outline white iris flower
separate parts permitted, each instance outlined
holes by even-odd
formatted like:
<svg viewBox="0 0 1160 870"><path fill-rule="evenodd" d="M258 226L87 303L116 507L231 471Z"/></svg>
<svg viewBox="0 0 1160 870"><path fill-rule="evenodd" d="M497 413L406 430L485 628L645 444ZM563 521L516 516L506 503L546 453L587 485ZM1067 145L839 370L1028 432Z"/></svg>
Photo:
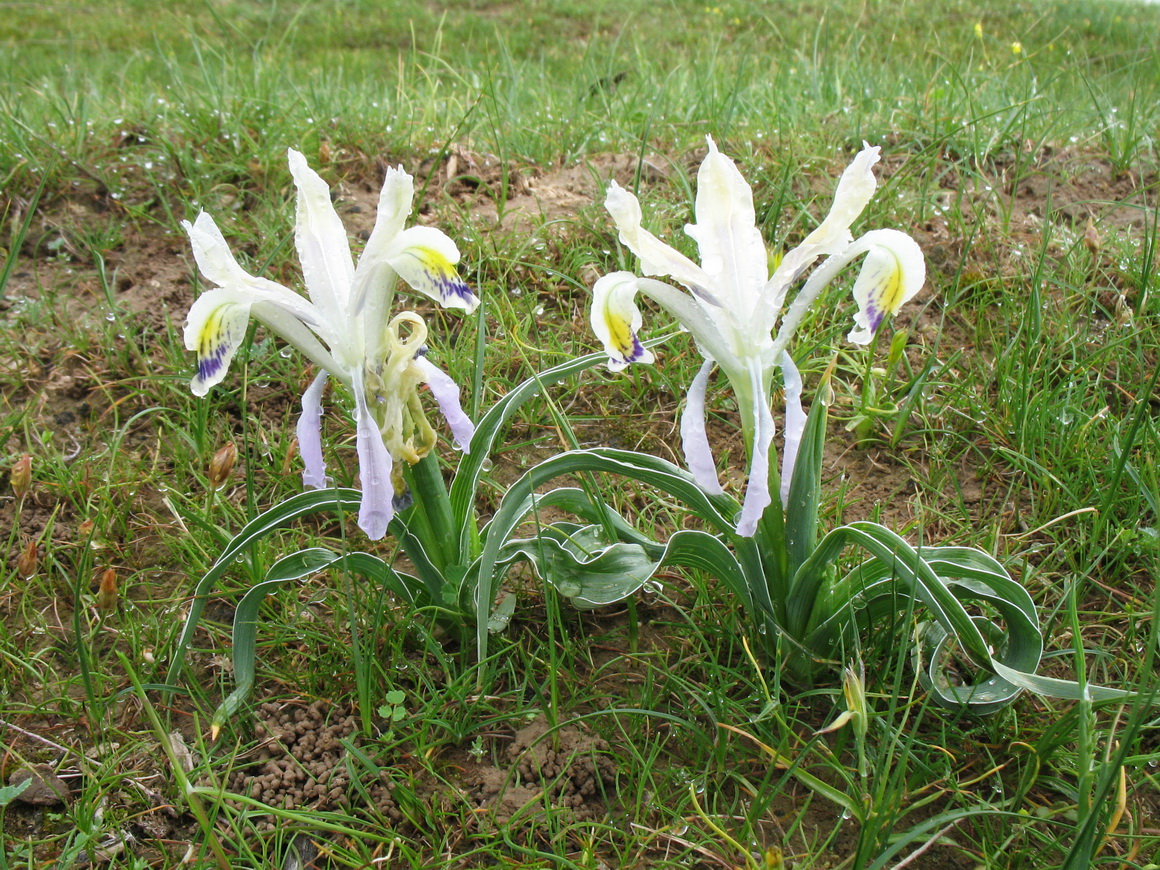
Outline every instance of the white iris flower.
<svg viewBox="0 0 1160 870"><path fill-rule="evenodd" d="M356 266L353 261L346 231L331 202L329 187L298 152L290 149L289 164L297 189L296 244L309 299L273 281L248 274L236 261L214 220L203 211L194 223L184 222L201 275L217 286L198 297L188 313L184 334L186 348L198 352L198 368L190 387L200 397L223 378L252 317L296 347L322 370L302 398L303 411L297 427L305 484L318 489L327 485L321 440L321 406L323 389L328 376L343 382L354 398L357 448L363 491L358 524L372 540L383 537L394 512L396 499L405 497L399 460L415 463L431 449L436 438L419 401L418 386L426 383L447 420L456 444L465 451L475 428L460 407L458 385L426 359L427 325L412 311L390 317L397 278L446 307L472 312L480 301L454 271L460 255L453 241L438 229L418 225L404 229L414 194L413 179L401 169L388 168L378 206L376 223Z"/></svg>
<svg viewBox="0 0 1160 870"><path fill-rule="evenodd" d="M705 362L691 385L680 428L688 467L706 492L722 492L706 435L704 405L709 376L714 365L722 370L738 398L750 459L748 484L736 531L751 536L771 498L768 482L774 423L770 407L775 371L782 367L787 397L787 438L782 497L784 502L804 416L800 409L801 380L786 349L791 337L822 290L856 257L867 255L852 290L858 309L849 341L867 344L882 322L916 294L925 281L925 262L917 243L898 230L873 230L854 240L849 229L875 192L876 181L871 168L879 159L879 148L866 145L842 175L828 216L799 246L788 252L770 275L766 246L756 226L752 192L734 164L708 139L709 151L699 170L695 210L696 222L684 229L698 244L701 264L690 260L641 227L642 214L638 199L612 181L605 203L619 230L620 240L639 257L643 275L669 277L686 289L624 271L602 277L596 282L590 322L610 357L609 369L618 370L633 362L653 362L653 356L637 338L643 320L634 300L638 292L648 295L693 334ZM790 287L821 257L826 258L806 281L783 316L783 307Z"/></svg>

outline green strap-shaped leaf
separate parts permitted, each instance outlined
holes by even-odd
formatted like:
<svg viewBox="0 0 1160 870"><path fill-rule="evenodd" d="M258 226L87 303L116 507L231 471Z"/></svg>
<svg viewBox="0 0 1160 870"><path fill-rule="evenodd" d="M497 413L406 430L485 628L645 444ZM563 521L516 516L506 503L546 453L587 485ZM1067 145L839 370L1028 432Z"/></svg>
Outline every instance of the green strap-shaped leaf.
<svg viewBox="0 0 1160 870"><path fill-rule="evenodd" d="M363 552L342 555L323 548L309 548L286 556L271 566L264 579L248 589L237 606L233 625L232 652L233 671L236 687L215 712L212 723L215 730L223 725L249 697L253 689L256 671L256 643L259 609L264 598L282 584L309 576L327 568L350 571L376 583L384 585L401 598L411 603L424 591L418 579L395 571L380 558Z"/></svg>
<svg viewBox="0 0 1160 870"><path fill-rule="evenodd" d="M810 590L816 610L805 618L814 627L805 637L811 650L829 649L853 624L868 624L892 611L896 613L912 606L905 593L924 606L933 620L921 626L917 653L922 683L941 703L985 714L1008 704L1025 688L1047 696L1078 699L1085 695L1078 683L1036 675L1043 650L1043 641L1035 604L1025 589L1009 577L998 562L983 552L962 547L934 547L916 550L896 534L876 523L860 522L834 530L823 539L815 553L800 569L803 589ZM838 592L819 596L815 588L825 566L833 562L846 546L858 546L873 556L835 586ZM976 665L991 672L978 680L955 686L945 667L953 647L961 646ZM1088 685L1086 697L1094 701L1132 698L1131 692ZM987 617L970 615L962 603L978 601L998 611L1005 627L1001 628ZM794 619L802 620L805 596L787 609Z"/></svg>
<svg viewBox="0 0 1160 870"><path fill-rule="evenodd" d="M538 575L582 609L613 603L634 594L660 569L671 566L690 567L705 571L721 579L743 601L748 601L748 592L742 570L735 557L719 539L705 532L694 530L679 530L665 545L653 544L649 549L634 543L606 541L602 525L581 526L571 523L557 523L543 528L537 538L510 540L502 550L496 567L501 569L517 561L529 561Z"/></svg>
<svg viewBox="0 0 1160 870"><path fill-rule="evenodd" d="M817 541L817 526L821 494L821 478L828 413L827 403L822 398L830 390L828 378L823 381L809 411L792 474L785 513L785 548L788 558L788 576L792 578L800 567L813 552Z"/></svg>
<svg viewBox="0 0 1160 870"><path fill-rule="evenodd" d="M529 470L510 487L493 519L486 529L483 550L478 561L475 599L477 654L480 662L486 661L488 640L486 625L494 594L494 583L502 549L527 514L529 504L536 487L558 476L586 472L605 472L635 480L653 486L685 503L694 513L721 531L732 532L732 518L738 510L737 501L726 495L710 496L700 488L690 474L662 459L633 452L604 448L569 451L550 458ZM480 681L485 676L481 668Z"/></svg>
<svg viewBox="0 0 1160 870"><path fill-rule="evenodd" d="M173 652L166 683L173 686L181 673L185 656L208 599L227 570L234 566L236 558L257 541L301 517L327 510L357 510L361 499L361 492L348 488L335 488L327 490L314 490L298 494L274 506L246 524L230 542L212 567L197 584L187 617Z"/></svg>
<svg viewBox="0 0 1160 870"><path fill-rule="evenodd" d="M523 404L538 395L546 388L608 360L607 353L594 353L568 361L538 374L512 389L491 407L477 424L469 449L461 458L449 491L452 513L456 527L460 530L459 559L465 561L470 553L471 533L469 520L475 509L477 487L485 465L493 449L495 441L504 427ZM645 342L645 347L654 347L668 340L671 336L666 335Z"/></svg>
<svg viewBox="0 0 1160 870"><path fill-rule="evenodd" d="M274 506L246 524L229 543L211 569L198 582L180 635L175 647L166 680L167 685L174 685L180 675L188 649L207 602L220 580L236 563L237 558L263 538L305 516L321 512L349 513L357 511L361 501L361 492L350 488L333 488L325 490L314 490L298 494ZM453 594L456 587L450 585L451 580L432 563L419 539L409 531L403 518L397 514L388 527L412 562L432 605L445 606L444 595L449 588ZM404 596L412 600L416 590L412 589Z"/></svg>

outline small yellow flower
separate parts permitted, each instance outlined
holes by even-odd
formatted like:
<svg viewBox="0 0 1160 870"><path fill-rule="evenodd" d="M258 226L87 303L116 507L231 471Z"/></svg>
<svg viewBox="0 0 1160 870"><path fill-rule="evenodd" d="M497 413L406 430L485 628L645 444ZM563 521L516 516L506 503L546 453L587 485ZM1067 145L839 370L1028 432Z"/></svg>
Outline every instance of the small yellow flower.
<svg viewBox="0 0 1160 870"><path fill-rule="evenodd" d="M981 22L976 22L974 26L974 30L976 38L983 39L983 28Z"/></svg>
<svg viewBox="0 0 1160 870"><path fill-rule="evenodd" d="M1011 50L1013 54L1018 55L1022 54L1023 50L1023 47L1020 41L1015 41L1011 43Z"/></svg>

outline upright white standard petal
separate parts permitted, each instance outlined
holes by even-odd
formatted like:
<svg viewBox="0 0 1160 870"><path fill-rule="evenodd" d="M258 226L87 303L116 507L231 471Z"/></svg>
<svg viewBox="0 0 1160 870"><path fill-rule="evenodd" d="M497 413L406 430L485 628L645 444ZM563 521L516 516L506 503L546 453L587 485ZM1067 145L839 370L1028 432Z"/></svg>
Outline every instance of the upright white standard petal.
<svg viewBox="0 0 1160 870"><path fill-rule="evenodd" d="M863 148L843 173L837 186L831 208L821 225L808 236L803 245L821 244L826 248L825 253L834 253L850 241L849 228L860 215L875 193L877 184L872 168L880 159L880 147L863 142Z"/></svg>
<svg viewBox="0 0 1160 870"><path fill-rule="evenodd" d="M356 266L350 309L352 316L361 317L371 324L380 324L389 319L397 275L386 260L384 253L398 234L403 230L406 219L411 212L414 189L412 177L400 168L387 168L377 210L375 225Z"/></svg>
<svg viewBox="0 0 1160 870"><path fill-rule="evenodd" d="M820 225L811 232L801 244L786 253L767 286L767 291L776 297L775 306L779 312L786 292L794 281L820 257L840 253L851 241L850 227L863 211L876 190L876 180L871 168L879 161L880 147L863 143L863 149L846 169L839 180L829 212ZM773 328L772 319L767 328Z"/></svg>
<svg viewBox="0 0 1160 870"><path fill-rule="evenodd" d="M303 155L290 148L288 154L291 172L298 190L295 240L305 281L312 300L335 321L344 320L354 275L354 269L347 233L331 202L329 187L321 177L309 167Z"/></svg>
<svg viewBox="0 0 1160 870"><path fill-rule="evenodd" d="M708 139L709 151L699 170L695 210L697 223L685 226L685 232L697 242L701 258L701 267L709 278L709 286L721 310L737 321L735 326L742 341L749 339L744 327L762 303L764 286L769 277L766 246L756 226L752 192L731 159L720 153L712 139Z"/></svg>
<svg viewBox="0 0 1160 870"><path fill-rule="evenodd" d="M710 279L703 269L643 228L641 207L636 197L612 181L606 194L605 205L617 226L621 242L640 258L642 273L647 276L665 276L673 278L694 293L712 303L712 293L708 290Z"/></svg>

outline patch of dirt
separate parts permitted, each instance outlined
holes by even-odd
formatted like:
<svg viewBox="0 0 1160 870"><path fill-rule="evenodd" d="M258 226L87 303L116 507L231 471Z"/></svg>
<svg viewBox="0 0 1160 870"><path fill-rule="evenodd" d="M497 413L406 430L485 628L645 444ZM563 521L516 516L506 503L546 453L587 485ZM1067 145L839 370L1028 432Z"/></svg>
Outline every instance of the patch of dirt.
<svg viewBox="0 0 1160 870"><path fill-rule="evenodd" d="M388 771L383 768L370 783L360 783L363 795L356 793L351 784L352 768L343 740L353 740L358 725L353 716L336 713L326 701L316 701L308 705L265 702L257 710L257 731L261 741L254 749L238 759L244 764L252 760L252 765L236 770L228 781L229 789L271 806L287 809L308 808L318 810L350 809L353 801L365 804L368 798L375 811L392 822L400 822L403 817L392 795L393 790ZM276 822L272 816L256 823L261 830L273 830Z"/></svg>
<svg viewBox="0 0 1160 870"><path fill-rule="evenodd" d="M499 826L527 817L521 827L527 829L534 826L536 817L547 803L554 808L566 808L576 820L599 819L607 810L606 796L614 792L616 773L607 742L591 735L576 724L550 729L547 720L541 715L515 733L502 756L512 766L508 769L480 766L476 770L476 783L472 793L482 809L480 825Z"/></svg>
<svg viewBox="0 0 1160 870"><path fill-rule="evenodd" d="M506 165L495 155L478 153L456 146L436 171L446 193L460 204L476 225L528 232L557 220L569 219L601 202L603 190L610 179L629 186L638 171L645 181L656 182L668 177L667 163L663 157L651 153L642 159L630 154L596 155L579 164L542 169L522 166L511 160Z"/></svg>

